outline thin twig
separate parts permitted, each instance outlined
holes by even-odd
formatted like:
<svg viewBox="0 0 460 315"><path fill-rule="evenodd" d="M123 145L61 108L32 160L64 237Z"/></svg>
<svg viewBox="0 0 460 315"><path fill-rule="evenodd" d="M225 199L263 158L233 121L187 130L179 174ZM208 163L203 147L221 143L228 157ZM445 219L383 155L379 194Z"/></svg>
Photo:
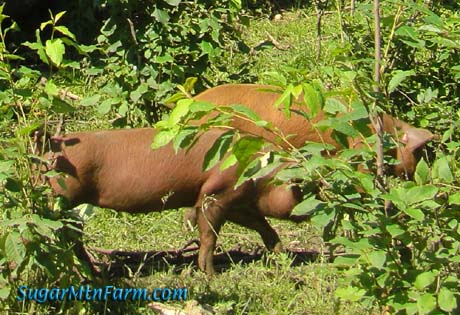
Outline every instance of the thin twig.
<svg viewBox="0 0 460 315"><path fill-rule="evenodd" d="M374 34L375 48L374 81L374 85L373 89L374 93L374 100L370 116L371 122L377 134L377 155L376 159L377 173L377 183L376 183L380 190L384 191L384 187L383 179L384 175L383 142L383 117L382 113L378 111L378 105L380 94L380 79L381 61L382 57L381 52L381 41L380 18L380 12L379 10L380 4L379 0L374 0Z"/></svg>
<svg viewBox="0 0 460 315"><path fill-rule="evenodd" d="M267 32L266 33L268 38L273 45L275 47L280 50L282 50L284 51L289 49L290 47L290 45L284 45L278 42L272 35Z"/></svg>

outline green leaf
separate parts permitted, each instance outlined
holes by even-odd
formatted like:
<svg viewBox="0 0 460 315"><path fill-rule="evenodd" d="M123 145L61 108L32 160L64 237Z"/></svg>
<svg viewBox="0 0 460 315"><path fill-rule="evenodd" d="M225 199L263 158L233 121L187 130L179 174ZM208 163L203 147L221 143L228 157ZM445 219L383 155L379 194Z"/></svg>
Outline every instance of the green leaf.
<svg viewBox="0 0 460 315"><path fill-rule="evenodd" d="M302 92L303 87L301 86L303 85L296 85L298 86L294 86L291 93L294 98L297 99L298 99Z"/></svg>
<svg viewBox="0 0 460 315"><path fill-rule="evenodd" d="M335 258L333 264L333 265L341 267L346 266L352 266L358 263L359 261L360 256L358 255L350 255L346 256L340 256Z"/></svg>
<svg viewBox="0 0 460 315"><path fill-rule="evenodd" d="M248 136L244 136L238 140L235 144L233 149L233 153L236 157L241 168L245 168L248 163L255 153L259 151L263 146L265 142L262 138L258 137Z"/></svg>
<svg viewBox="0 0 460 315"><path fill-rule="evenodd" d="M173 63L174 62L174 58L168 53L166 53L166 54L162 56L158 56L155 58L155 62L161 64L169 63Z"/></svg>
<svg viewBox="0 0 460 315"><path fill-rule="evenodd" d="M25 257L26 251L26 249L22 241L19 233L15 231L11 231L6 237L5 242L5 252L6 258L10 261L12 261L18 264L18 265L22 263Z"/></svg>
<svg viewBox="0 0 460 315"><path fill-rule="evenodd" d="M282 103L284 106L285 117L290 118L291 95L293 88L294 88L292 84L289 84L281 95L276 101L274 104L275 108L278 108Z"/></svg>
<svg viewBox="0 0 460 315"><path fill-rule="evenodd" d="M301 202L295 206L291 213L291 216L309 216L319 209L321 209L325 204L325 203L319 200L315 199L315 197L311 197L311 198L306 199Z"/></svg>
<svg viewBox="0 0 460 315"><path fill-rule="evenodd" d="M61 39L57 38L59 39L47 40L45 46L45 50L46 54L54 65L58 67L61 65L65 51L65 47Z"/></svg>
<svg viewBox="0 0 460 315"><path fill-rule="evenodd" d="M54 24L58 24L57 23L62 17L66 12L67 11L60 11L62 12L58 12L54 17Z"/></svg>
<svg viewBox="0 0 460 315"><path fill-rule="evenodd" d="M55 30L68 37L75 41L76 41L76 38L74 34L65 26L57 26L56 25Z"/></svg>
<svg viewBox="0 0 460 315"><path fill-rule="evenodd" d="M99 102L101 96L97 94L92 96L86 97L80 100L79 104L82 106L92 106Z"/></svg>
<svg viewBox="0 0 460 315"><path fill-rule="evenodd" d="M180 4L181 0L165 0L165 2L172 6L178 6Z"/></svg>
<svg viewBox="0 0 460 315"><path fill-rule="evenodd" d="M190 126L188 126L184 128L175 136L173 146L176 153L176 155L179 149L180 148L184 148L190 145L195 138L198 132L198 127Z"/></svg>
<svg viewBox="0 0 460 315"><path fill-rule="evenodd" d="M25 58L17 55L11 54L7 54L7 53L3 55L5 59L17 61L15 60L21 60L21 61L25 60Z"/></svg>
<svg viewBox="0 0 460 315"><path fill-rule="evenodd" d="M400 227L399 224L390 224L385 226L386 230L389 232L393 239L405 233L405 230Z"/></svg>
<svg viewBox="0 0 460 315"><path fill-rule="evenodd" d="M359 133L347 120L343 119L331 119L331 125L333 129L349 137L355 138L359 136Z"/></svg>
<svg viewBox="0 0 460 315"><path fill-rule="evenodd" d="M395 70L393 76L388 84L388 92L391 93L395 91L396 89L401 83L403 81L407 78L411 76L415 75L415 71L413 70L404 71L400 70Z"/></svg>
<svg viewBox="0 0 460 315"><path fill-rule="evenodd" d="M242 1L240 0L231 0L230 3L232 9L237 12L241 10L242 6Z"/></svg>
<svg viewBox="0 0 460 315"><path fill-rule="evenodd" d="M166 25L168 22L170 18L169 14L164 10L163 10L156 8L152 14L156 21L164 25Z"/></svg>
<svg viewBox="0 0 460 315"><path fill-rule="evenodd" d="M151 147L153 148L151 149L157 149L166 145L173 140L176 135L178 131L178 130L174 128L170 128L172 129L161 130L155 134Z"/></svg>
<svg viewBox="0 0 460 315"><path fill-rule="evenodd" d="M118 108L118 112L122 117L126 117L126 115L128 112L129 111L129 107L126 101L124 101ZM112 105L114 105L113 103Z"/></svg>
<svg viewBox="0 0 460 315"><path fill-rule="evenodd" d="M61 98L54 97L52 101L52 107L51 109L56 113L69 113L75 111L75 108L66 102L60 99Z"/></svg>
<svg viewBox="0 0 460 315"><path fill-rule="evenodd" d="M360 301L365 295L366 293L366 290L351 286L347 286L349 287L343 287L336 289L335 294L338 298L349 301L354 302Z"/></svg>
<svg viewBox="0 0 460 315"><path fill-rule="evenodd" d="M4 287L0 288L0 300L6 300L10 294L12 288L10 286L6 285Z"/></svg>
<svg viewBox="0 0 460 315"><path fill-rule="evenodd" d="M428 314L436 308L436 301L435 297L431 294L427 293L424 293L417 301L417 307L419 314L418 312L419 315Z"/></svg>
<svg viewBox="0 0 460 315"><path fill-rule="evenodd" d="M131 91L130 96L131 101L135 103L139 101L139 100L144 94L148 92L149 88L147 84L148 83L142 83L133 91Z"/></svg>
<svg viewBox="0 0 460 315"><path fill-rule="evenodd" d="M205 112L207 113L211 111L216 108L212 103L204 101L194 101L190 106L190 110L192 113L201 112Z"/></svg>
<svg viewBox="0 0 460 315"><path fill-rule="evenodd" d="M250 162L244 170L238 180L235 187L241 186L240 185L245 182L249 179L256 179L267 176L272 173L277 169L283 164L279 159L270 152L267 152L265 155Z"/></svg>
<svg viewBox="0 0 460 315"><path fill-rule="evenodd" d="M378 269L382 269L386 261L386 255L385 251L379 250L375 250L377 251L373 251L368 255L370 263L372 266Z"/></svg>
<svg viewBox="0 0 460 315"><path fill-rule="evenodd" d="M230 146L233 140L234 132L231 130L224 133L215 141L211 147L206 153L203 163L203 170L206 171L210 169L216 165L223 157L227 153Z"/></svg>
<svg viewBox="0 0 460 315"><path fill-rule="evenodd" d="M214 47L213 44L207 41L203 40L200 44L201 49L203 54L207 54L211 57L214 57L218 55L219 54L219 50L218 47Z"/></svg>
<svg viewBox="0 0 460 315"><path fill-rule="evenodd" d="M165 104L171 105L177 102L178 100L186 98L185 97L185 95L181 92L180 92L173 94L173 95L162 102ZM179 90L181 90L180 86L178 86Z"/></svg>
<svg viewBox="0 0 460 315"><path fill-rule="evenodd" d="M198 80L198 78L196 77L188 77L185 82L183 86L184 91L187 92L192 92L196 83Z"/></svg>
<svg viewBox="0 0 460 315"><path fill-rule="evenodd" d="M250 118L252 121L257 122L261 120L261 118L253 111L247 107L243 105L239 104L234 104L236 105L231 105L230 108L232 108L235 113L241 114L246 117Z"/></svg>
<svg viewBox="0 0 460 315"><path fill-rule="evenodd" d="M38 226L39 225L44 226L52 230L53 231L55 231L62 228L63 227L63 223L59 221L52 220L38 216L37 214L32 214L31 219L32 217L32 222Z"/></svg>
<svg viewBox="0 0 460 315"><path fill-rule="evenodd" d="M362 101L354 101L351 103L352 109L353 110L349 112L342 116L348 120L351 121L355 121L364 119L369 120L369 113L366 107Z"/></svg>
<svg viewBox="0 0 460 315"><path fill-rule="evenodd" d="M304 96L304 100L306 105L309 110L308 114L309 118L315 118L318 113L321 110L323 103L322 97L319 91L315 89L311 84L305 83L303 86Z"/></svg>
<svg viewBox="0 0 460 315"><path fill-rule="evenodd" d="M16 161L8 160L1 160L0 163L0 181L2 181L13 174L14 174L15 166L14 168L15 162Z"/></svg>
<svg viewBox="0 0 460 315"><path fill-rule="evenodd" d="M174 108L171 112L168 120L171 125L178 124L185 115L187 115L190 109L190 105L194 102L190 99L182 99L180 100L179 100Z"/></svg>
<svg viewBox="0 0 460 315"><path fill-rule="evenodd" d="M436 274L432 271L428 271L420 274L416 277L414 284L415 288L416 288L421 291L425 289L425 288L433 283L436 279Z"/></svg>
<svg viewBox="0 0 460 315"><path fill-rule="evenodd" d="M404 25L403 25L397 29L395 33L400 36L406 37L411 39L414 40L418 40L418 34L414 28L410 26Z"/></svg>
<svg viewBox="0 0 460 315"><path fill-rule="evenodd" d="M420 185L426 184L429 178L430 171L428 166L426 162L422 159L418 162L415 172L414 177L414 178L417 184Z"/></svg>
<svg viewBox="0 0 460 315"><path fill-rule="evenodd" d="M6 183L4 183L4 188L9 191L18 193L17 192L21 191L22 187L21 183L19 180L10 177L6 179Z"/></svg>
<svg viewBox="0 0 460 315"><path fill-rule="evenodd" d="M424 185L422 186L415 186L411 188L407 191L407 197L406 201L408 205L412 205L421 202L425 200L429 200L434 199L438 191L438 188L432 185Z"/></svg>
<svg viewBox="0 0 460 315"><path fill-rule="evenodd" d="M111 99L107 99L103 101L97 106L97 112L101 115L105 115L109 113L110 111L115 100Z"/></svg>
<svg viewBox="0 0 460 315"><path fill-rule="evenodd" d="M460 193L455 193L451 195L450 194L448 199L449 205L460 205Z"/></svg>
<svg viewBox="0 0 460 315"><path fill-rule="evenodd" d="M386 200L390 201L394 203L398 209L403 210L407 207L406 198L407 200L406 193L407 195L406 189L398 187L399 188L391 188L390 192L386 194L382 194L381 197L385 200Z"/></svg>
<svg viewBox="0 0 460 315"><path fill-rule="evenodd" d="M222 171L236 164L238 161L235 155L234 154L230 154L220 165L220 170Z"/></svg>
<svg viewBox="0 0 460 315"><path fill-rule="evenodd" d="M320 211L320 213L319 214L315 214L312 216L311 221L312 225L316 227L321 229L328 225L329 224L334 220L336 213L334 209L328 209L329 212L325 211Z"/></svg>
<svg viewBox="0 0 460 315"><path fill-rule="evenodd" d="M431 32L440 34L444 32L445 32L445 30L434 25L423 25L417 29L420 31Z"/></svg>
<svg viewBox="0 0 460 315"><path fill-rule="evenodd" d="M402 309L404 309L405 310L407 315L413 315L417 314L417 303L413 303L409 302L410 303L404 303L406 304L402 305ZM416 298L415 300L417 300Z"/></svg>
<svg viewBox="0 0 460 315"><path fill-rule="evenodd" d="M48 58L46 57L45 48L41 42L40 43L39 34L39 30L36 30L37 42L33 43L27 42L23 43L23 45L37 51L38 57L39 55L40 60L47 64L49 64Z"/></svg>
<svg viewBox="0 0 460 315"><path fill-rule="evenodd" d="M401 210L405 213L414 219L418 221L423 221L425 217L424 213L420 210L415 208L411 208L409 207Z"/></svg>
<svg viewBox="0 0 460 315"><path fill-rule="evenodd" d="M44 89L46 94L50 95L51 96L58 96L59 92L59 91L58 87L54 84L53 80L48 80L45 85Z"/></svg>
<svg viewBox="0 0 460 315"><path fill-rule="evenodd" d="M433 175L433 179L438 179L444 182L445 183L452 183L454 179L453 175L450 168L449 163L446 157L442 156L433 163L432 171Z"/></svg>
<svg viewBox="0 0 460 315"><path fill-rule="evenodd" d="M378 286L381 288L389 287L388 286L388 281L390 278L390 273L382 273L381 275L377 277L376 281Z"/></svg>
<svg viewBox="0 0 460 315"><path fill-rule="evenodd" d="M445 287L441 287L439 292L438 295L438 304L441 309L447 312L451 312L455 309L457 308L457 302L454 293L447 288Z"/></svg>
<svg viewBox="0 0 460 315"><path fill-rule="evenodd" d="M340 113L345 113L347 112L347 108L342 101L339 100L335 98L327 98L325 102L324 108L323 108L325 112L333 114Z"/></svg>
<svg viewBox="0 0 460 315"><path fill-rule="evenodd" d="M52 21L50 19L49 21L43 22L40 24L40 29L42 32L47 25L52 25Z"/></svg>

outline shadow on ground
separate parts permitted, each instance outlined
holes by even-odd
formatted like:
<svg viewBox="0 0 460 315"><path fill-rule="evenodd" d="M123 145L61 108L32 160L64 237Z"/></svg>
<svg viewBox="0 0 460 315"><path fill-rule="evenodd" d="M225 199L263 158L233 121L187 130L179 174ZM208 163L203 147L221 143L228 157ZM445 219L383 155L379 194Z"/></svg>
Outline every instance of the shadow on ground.
<svg viewBox="0 0 460 315"><path fill-rule="evenodd" d="M156 271L163 271L167 269L173 268L173 272L178 273L187 266L192 265L196 266L198 256L199 244L198 240L193 240L180 250L164 251L127 251L111 250L96 248L91 249L101 258L97 264L106 275L113 278L130 276L134 272L141 276L146 276ZM229 250L223 251L218 247L214 256L214 262L216 271L221 272L231 267L232 264L246 264L263 259L268 259L265 255L267 252L264 247L258 247L249 252L241 248L236 248ZM287 249L286 252L293 258L292 267L303 263L315 261L320 256L319 252L310 250L300 249Z"/></svg>

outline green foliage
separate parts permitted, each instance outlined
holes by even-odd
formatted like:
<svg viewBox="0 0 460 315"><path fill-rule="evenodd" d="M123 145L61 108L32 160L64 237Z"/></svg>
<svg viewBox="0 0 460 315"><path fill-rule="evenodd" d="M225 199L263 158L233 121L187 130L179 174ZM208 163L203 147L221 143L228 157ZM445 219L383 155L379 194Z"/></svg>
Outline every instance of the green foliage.
<svg viewBox="0 0 460 315"><path fill-rule="evenodd" d="M80 264L72 253L73 231L74 220L64 213L51 210L50 201L47 197L50 189L42 182L39 165L32 166L31 159L37 159L38 147L31 151L30 135L39 125L27 114L40 108L56 112L62 112L72 110L71 106L58 98L57 86L50 79L44 87L37 90L31 87L31 83L37 80L38 72L22 65L18 71L14 66L14 62L23 58L7 50L5 40L7 33L17 30L14 23L3 29L8 17L2 13L3 4L0 8L0 67L1 71L0 82L2 89L0 93L1 106L0 175L0 197L1 209L0 236L0 307L8 305L13 309L20 309L15 298L18 286L27 282L30 286L69 285L79 283L75 267ZM47 41L44 47L37 36L36 51L50 67L65 67L63 40L58 38ZM42 27L52 25L55 30L71 38L72 36L66 28L59 28L56 24L62 14L58 15ZM31 95L39 95L39 101L31 101ZM15 124L10 123L12 119L17 120ZM56 305L58 309L65 306ZM80 267L82 274L84 269Z"/></svg>
<svg viewBox="0 0 460 315"><path fill-rule="evenodd" d="M446 4L433 5L429 7L422 2L410 3L397 1L382 5L382 42L384 62L382 66L382 71L384 78L384 85L382 85L383 97L391 100L386 111L401 113L406 113L408 121L413 121L415 117L421 117L418 122L422 128L429 126L433 131L444 132L450 128L458 128L457 124L459 111L458 102L460 96L457 82L459 77L458 61L460 48L458 40L460 36L458 25L458 11L450 9ZM335 68L335 72L345 72L354 76L353 81L359 81L362 86L371 86L372 68L367 60L372 54L373 45L372 41L373 35L368 26L369 19L372 15L372 6L365 2L358 4L354 15L344 14L343 30L349 41L336 57L341 59L344 52L351 57L346 60L348 66ZM366 89L371 92L371 88L361 89L361 93L365 94Z"/></svg>
<svg viewBox="0 0 460 315"><path fill-rule="evenodd" d="M238 1L221 1L213 2L197 0L198 1L159 1L147 4L143 1L119 1L107 3L111 11L110 16L104 23L97 41L97 50L102 58L95 69L89 69L92 75L103 75L106 79L101 85L98 101L89 104L94 107L100 115L113 114L117 116L116 125L129 125L150 124L158 120L165 108L160 105L166 96L170 96L176 85L191 77L199 77L199 90L208 82L217 83L213 78L203 76L208 67L224 67L221 71L225 71L225 61L220 59L224 50L234 46L239 40L239 34L234 26L237 15L241 9ZM84 104L89 102L84 98Z"/></svg>

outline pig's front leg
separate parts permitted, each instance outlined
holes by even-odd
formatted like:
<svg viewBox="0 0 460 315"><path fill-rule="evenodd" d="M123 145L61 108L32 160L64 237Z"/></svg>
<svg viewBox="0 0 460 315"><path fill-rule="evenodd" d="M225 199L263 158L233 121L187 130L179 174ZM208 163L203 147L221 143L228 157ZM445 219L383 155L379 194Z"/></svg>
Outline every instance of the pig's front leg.
<svg viewBox="0 0 460 315"><path fill-rule="evenodd" d="M200 246L198 258L198 267L207 274L212 275L215 273L213 259L213 254L216 244L217 236L224 221L225 213L226 209L216 200L207 200L206 199L202 203L201 207L197 207L197 215L200 238ZM207 197L212 198L214 197Z"/></svg>
<svg viewBox="0 0 460 315"><path fill-rule="evenodd" d="M240 225L257 231L261 236L264 243L268 250L278 253L283 251L283 247L280 239L277 233L270 225L264 216L256 213L249 207L242 207L235 209L231 209L227 212L226 219L232 222Z"/></svg>

